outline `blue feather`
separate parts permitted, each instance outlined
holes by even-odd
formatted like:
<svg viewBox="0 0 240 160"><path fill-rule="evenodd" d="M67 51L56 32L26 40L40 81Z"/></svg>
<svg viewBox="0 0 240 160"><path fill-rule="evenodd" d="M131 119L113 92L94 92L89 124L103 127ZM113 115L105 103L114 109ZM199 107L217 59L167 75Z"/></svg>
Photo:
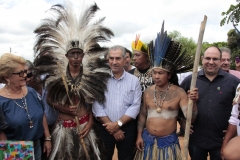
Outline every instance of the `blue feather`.
<svg viewBox="0 0 240 160"><path fill-rule="evenodd" d="M157 38L155 39L154 56L153 55L154 59L154 66L159 66L165 56L166 53L170 44L171 40L170 36L169 38L166 31L164 31L164 20L163 22L161 32L157 34Z"/></svg>

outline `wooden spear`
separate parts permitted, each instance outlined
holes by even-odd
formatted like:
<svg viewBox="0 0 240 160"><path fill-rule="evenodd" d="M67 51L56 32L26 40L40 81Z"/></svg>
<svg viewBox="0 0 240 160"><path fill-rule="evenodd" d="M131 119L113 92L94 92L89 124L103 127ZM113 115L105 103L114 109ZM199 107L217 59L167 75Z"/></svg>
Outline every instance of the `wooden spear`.
<svg viewBox="0 0 240 160"><path fill-rule="evenodd" d="M64 74L61 67L60 62L57 62L59 70L60 70L61 75L66 91L70 104L73 105L73 103L69 95L69 91L66 79L65 78ZM86 158L86 160L90 160L89 154L88 154L86 146L84 141L83 138L80 138L80 142L82 145ZM77 125L78 133L82 132L81 131L81 128L79 122L78 116L75 116L75 120Z"/></svg>
<svg viewBox="0 0 240 160"><path fill-rule="evenodd" d="M195 88L196 84L198 69L199 61L201 52L203 37L205 29L207 18L206 14L204 17L204 19L201 23L200 29L197 46L195 57L194 66L192 76L191 85L190 90L193 90ZM189 97L188 104L186 126L185 130L184 143L184 151L183 160L187 160L188 158L188 147L189 141L190 129L191 125L192 113L193 102Z"/></svg>

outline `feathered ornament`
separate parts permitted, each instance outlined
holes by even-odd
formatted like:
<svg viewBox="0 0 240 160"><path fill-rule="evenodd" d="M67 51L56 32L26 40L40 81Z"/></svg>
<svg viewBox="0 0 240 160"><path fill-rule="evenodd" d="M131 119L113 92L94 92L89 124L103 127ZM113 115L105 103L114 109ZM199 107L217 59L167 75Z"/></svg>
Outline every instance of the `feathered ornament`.
<svg viewBox="0 0 240 160"><path fill-rule="evenodd" d="M133 50L139 51L145 54L147 54L147 45L143 43L140 39L140 34L137 34L135 39L136 40L132 42L132 50L135 51Z"/></svg>
<svg viewBox="0 0 240 160"><path fill-rule="evenodd" d="M89 6L83 6L81 14L76 16L74 7L69 1L65 1L65 6L58 4L52 6L48 12L50 12L52 16L43 20L39 27L35 29L34 33L36 34L36 41L34 47L35 58L34 62L36 69L36 74L39 75L45 74L52 75L46 80L46 84L55 87L54 95L51 97L51 101L57 101L62 103L66 98L61 97L67 92L62 89L63 83L62 85L61 75L57 63L60 63L63 70L67 72L68 61L65 54L72 49L76 48L82 50L85 55L83 59L82 67L83 69L81 79L74 87L69 83L70 94L71 92L71 88L77 89L78 95L84 95L85 101L92 104L95 99L102 103L105 99L104 92L109 75L109 67L104 57L107 52L108 48L99 46L99 42L108 42L113 34L111 30L102 25L105 18L101 18L94 22L92 20L99 8L96 3ZM56 83L61 84L56 86ZM67 76L67 73L63 73Z"/></svg>
<svg viewBox="0 0 240 160"><path fill-rule="evenodd" d="M154 44L152 40L149 44L148 49L150 61L152 65L152 68L157 67L169 72L181 73L186 72L193 68L194 58L190 55L185 52L187 51L182 51L182 46L180 43L173 40L167 35L167 31L164 31L164 22L163 20L162 28L160 33L157 33L157 37Z"/></svg>

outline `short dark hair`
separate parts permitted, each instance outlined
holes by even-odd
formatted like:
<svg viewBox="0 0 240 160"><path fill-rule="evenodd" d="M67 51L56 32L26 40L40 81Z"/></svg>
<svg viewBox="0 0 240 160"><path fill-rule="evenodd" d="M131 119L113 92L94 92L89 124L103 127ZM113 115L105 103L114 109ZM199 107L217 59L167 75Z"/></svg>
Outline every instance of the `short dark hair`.
<svg viewBox="0 0 240 160"><path fill-rule="evenodd" d="M126 48L125 49L127 54L128 52L131 59L132 57L132 52Z"/></svg>
<svg viewBox="0 0 240 160"><path fill-rule="evenodd" d="M214 47L214 48L218 49L218 50L220 54L220 60L222 57L222 51L218 48L220 47L214 46L210 46L208 47L204 50L203 55L204 56L207 49Z"/></svg>

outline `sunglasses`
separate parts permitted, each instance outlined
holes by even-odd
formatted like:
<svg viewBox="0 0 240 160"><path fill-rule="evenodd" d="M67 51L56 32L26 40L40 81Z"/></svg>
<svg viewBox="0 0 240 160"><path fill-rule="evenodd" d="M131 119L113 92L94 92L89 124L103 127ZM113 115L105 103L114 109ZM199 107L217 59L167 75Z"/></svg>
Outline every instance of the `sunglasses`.
<svg viewBox="0 0 240 160"><path fill-rule="evenodd" d="M22 71L14 73L11 74L18 74L20 78L21 77L24 77L24 74L27 74L27 70L22 70Z"/></svg>

